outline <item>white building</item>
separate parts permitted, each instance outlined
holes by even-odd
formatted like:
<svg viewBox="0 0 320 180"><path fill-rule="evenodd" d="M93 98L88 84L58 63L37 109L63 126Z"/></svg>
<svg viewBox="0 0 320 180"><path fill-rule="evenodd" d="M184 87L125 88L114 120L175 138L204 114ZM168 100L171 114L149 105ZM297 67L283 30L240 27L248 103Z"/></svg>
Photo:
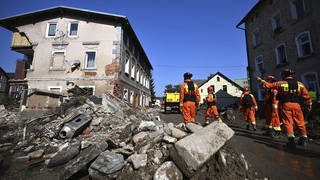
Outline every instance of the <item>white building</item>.
<svg viewBox="0 0 320 180"><path fill-rule="evenodd" d="M242 87L218 71L217 73L212 76L205 82L201 85L199 87L200 94L201 98L200 103L203 103L208 93L207 94L207 89L210 85L211 86L213 87L217 98L218 99L217 106L220 110L223 106L224 107L238 103L240 95L242 94Z"/></svg>

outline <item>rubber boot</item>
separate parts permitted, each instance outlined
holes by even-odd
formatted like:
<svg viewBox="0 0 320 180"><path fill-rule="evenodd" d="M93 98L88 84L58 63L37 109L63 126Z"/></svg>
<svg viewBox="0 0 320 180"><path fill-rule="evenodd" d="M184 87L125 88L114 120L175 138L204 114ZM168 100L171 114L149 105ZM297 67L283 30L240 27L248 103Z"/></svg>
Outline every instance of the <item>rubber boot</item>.
<svg viewBox="0 0 320 180"><path fill-rule="evenodd" d="M248 130L250 130L250 125L248 123L246 126L247 131Z"/></svg>
<svg viewBox="0 0 320 180"><path fill-rule="evenodd" d="M252 124L254 132L255 130L256 132L256 124Z"/></svg>
<svg viewBox="0 0 320 180"><path fill-rule="evenodd" d="M290 149L295 149L296 147L295 141L294 137L289 137L288 140L287 147Z"/></svg>
<svg viewBox="0 0 320 180"><path fill-rule="evenodd" d="M302 146L306 146L307 144L307 138L305 137L300 137L298 143L298 144Z"/></svg>
<svg viewBox="0 0 320 180"><path fill-rule="evenodd" d="M205 126L209 125L210 121L208 120L205 121Z"/></svg>

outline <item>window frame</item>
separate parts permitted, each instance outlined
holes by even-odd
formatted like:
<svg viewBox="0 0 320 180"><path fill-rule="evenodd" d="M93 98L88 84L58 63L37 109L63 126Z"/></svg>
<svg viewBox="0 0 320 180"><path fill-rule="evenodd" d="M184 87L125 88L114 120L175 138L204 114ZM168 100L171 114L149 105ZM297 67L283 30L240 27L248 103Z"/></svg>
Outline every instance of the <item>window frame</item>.
<svg viewBox="0 0 320 180"><path fill-rule="evenodd" d="M260 69L258 65L258 64L262 64L262 70L266 69L265 68L264 64L264 60L263 55L259 55L255 57L255 71L257 75L261 76L263 73ZM257 63L258 58L260 58L261 56L261 59L262 63Z"/></svg>
<svg viewBox="0 0 320 180"><path fill-rule="evenodd" d="M222 88L222 89L224 92L228 92L228 86L227 85L223 85Z"/></svg>
<svg viewBox="0 0 320 180"><path fill-rule="evenodd" d="M283 65L288 63L287 51L286 48L285 43L283 43L279 44L277 47L276 45L275 51L276 61L276 65ZM280 62L279 55L279 48L282 47L284 48L285 60L285 62Z"/></svg>
<svg viewBox="0 0 320 180"><path fill-rule="evenodd" d="M290 7L291 15L292 19L296 21L297 20L301 19L305 14L306 12L306 8L304 0L291 0L290 3ZM294 3L298 1L301 1L302 2L303 14L299 14L297 6Z"/></svg>
<svg viewBox="0 0 320 180"><path fill-rule="evenodd" d="M283 22L282 17L280 12L278 12L274 14L271 19L272 31L275 32L276 32L282 28L283 24ZM279 17L279 24L277 24L276 17Z"/></svg>
<svg viewBox="0 0 320 180"><path fill-rule="evenodd" d="M51 57L53 62L54 60L54 54L57 53L63 53L64 55L63 64L66 58L66 50L54 50L53 52L52 50ZM50 64L49 69L52 70L64 70L65 68L64 67L60 68L56 68L52 65L54 64Z"/></svg>
<svg viewBox="0 0 320 180"><path fill-rule="evenodd" d="M79 33L79 23L80 25L79 21L72 21L68 23L68 37L69 37L73 38L78 37ZM77 24L77 31L76 35L70 35L71 31L71 25L73 24Z"/></svg>
<svg viewBox="0 0 320 180"><path fill-rule="evenodd" d="M302 58L310 56L314 51L313 49L311 37L310 31L306 31L299 33L296 37L295 39L297 51L298 58ZM300 40L301 36L305 35L306 33L308 37L308 43L310 44L309 48L310 46L310 54L303 55L302 52L303 54L302 49L303 49L302 46L303 44L300 43Z"/></svg>
<svg viewBox="0 0 320 180"><path fill-rule="evenodd" d="M95 50L86 50L85 53L84 62L85 60L84 65L84 69L96 69L97 67L97 62L96 64L97 60L97 51ZM88 67L88 54L86 53L90 53L93 52L95 53L94 63L94 67Z"/></svg>
<svg viewBox="0 0 320 180"><path fill-rule="evenodd" d="M320 80L318 76L317 72L308 72L301 74L301 78L303 83L306 87L308 90L309 88L309 84L306 78L306 76L310 75L314 75L315 76L315 80L316 90L314 91L318 91L319 94L320 92L320 87L319 82Z"/></svg>
<svg viewBox="0 0 320 180"><path fill-rule="evenodd" d="M93 89L92 92L93 97L95 95L96 87L92 85L83 85L78 87L83 88L92 88Z"/></svg>
<svg viewBox="0 0 320 180"><path fill-rule="evenodd" d="M255 47L260 46L258 45L262 44L262 39L261 32L259 30L255 30L255 32L254 30L252 34L253 46ZM257 37L259 37L259 41L257 41L257 39L256 34L260 35Z"/></svg>
<svg viewBox="0 0 320 180"><path fill-rule="evenodd" d="M130 73L130 58L129 54L126 54L125 57L124 70L125 74L129 75Z"/></svg>
<svg viewBox="0 0 320 180"><path fill-rule="evenodd" d="M59 23L55 22L49 22L47 23L46 32L46 38L55 38L57 34L57 24ZM55 24L56 26L55 30L55 34L53 36L49 35L49 31L50 27L51 24Z"/></svg>

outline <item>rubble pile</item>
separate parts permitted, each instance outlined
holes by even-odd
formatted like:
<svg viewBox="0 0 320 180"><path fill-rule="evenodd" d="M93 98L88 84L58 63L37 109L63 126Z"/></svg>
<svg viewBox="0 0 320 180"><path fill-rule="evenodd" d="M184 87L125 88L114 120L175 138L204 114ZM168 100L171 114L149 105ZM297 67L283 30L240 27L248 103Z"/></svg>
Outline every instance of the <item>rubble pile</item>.
<svg viewBox="0 0 320 180"><path fill-rule="evenodd" d="M89 177L93 179L214 179L253 179L256 175L250 172L244 157L232 150L227 141L235 134L226 124L215 122L205 127L191 123L186 124L182 123L176 125L162 121L159 117L159 109L134 109L111 95L105 95L102 99L101 104L96 104L89 99L82 100L83 103L72 106L64 105L64 109L34 118L25 118L23 122L20 115L9 112L4 109L1 110L0 129L1 136L0 143L0 171L3 179L18 179L22 177L29 179L41 179L45 177L49 179L78 179L82 177Z"/></svg>

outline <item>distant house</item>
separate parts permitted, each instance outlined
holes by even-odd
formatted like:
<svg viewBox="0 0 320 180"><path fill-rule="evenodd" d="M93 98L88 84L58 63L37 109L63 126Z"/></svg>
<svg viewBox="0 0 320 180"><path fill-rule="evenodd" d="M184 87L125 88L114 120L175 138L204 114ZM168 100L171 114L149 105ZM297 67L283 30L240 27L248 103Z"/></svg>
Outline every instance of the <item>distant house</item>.
<svg viewBox="0 0 320 180"><path fill-rule="evenodd" d="M9 78L6 72L0 67L0 92L1 96L6 95L8 92L9 84L8 82Z"/></svg>
<svg viewBox="0 0 320 180"><path fill-rule="evenodd" d="M13 32L13 36L11 44L11 49L25 55L27 64L26 78L28 90L28 95L27 106L30 108L50 108L59 106L59 94L67 95L67 82L72 82L82 88L86 89L93 95L100 97L105 93L110 93L134 106L147 106L150 101L150 82L152 66L127 17L120 15L110 14L61 6L9 17L4 19L0 19L0 25L5 28Z"/></svg>
<svg viewBox="0 0 320 180"><path fill-rule="evenodd" d="M205 82L200 86L199 87L200 94L201 98L200 103L201 103L205 102L203 101L207 95L207 89L210 85L211 86L213 87L218 100L217 107L220 109L224 107L226 107L230 105L237 104L239 100L239 98L242 92L242 87L218 71L217 73L213 75Z"/></svg>

